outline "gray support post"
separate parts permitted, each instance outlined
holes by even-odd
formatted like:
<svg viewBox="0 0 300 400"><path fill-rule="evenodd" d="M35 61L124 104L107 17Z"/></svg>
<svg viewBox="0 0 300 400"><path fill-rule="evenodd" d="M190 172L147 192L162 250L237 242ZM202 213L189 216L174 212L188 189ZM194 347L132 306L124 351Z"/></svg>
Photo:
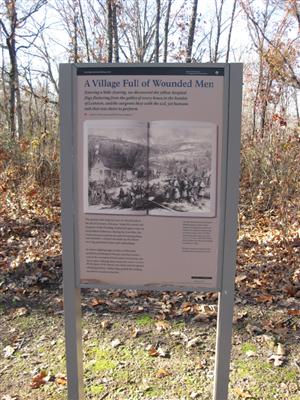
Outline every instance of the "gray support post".
<svg viewBox="0 0 300 400"><path fill-rule="evenodd" d="M62 229L63 251L63 275L65 334L66 346L66 356L68 387L68 400L80 400L84 399L83 388L82 336L81 329L81 303L80 288L76 286L74 235L74 213L73 194L74 190L73 163L73 153L74 115L73 111L74 103L73 83L74 75L74 66L63 64L60 67L60 127L61 149L61 190L62 212Z"/></svg>
<svg viewBox="0 0 300 400"><path fill-rule="evenodd" d="M237 230L238 197L239 177L240 134L241 116L241 99L242 77L242 64L230 64L229 78L228 135L227 171L226 178L227 182L225 218L224 241L223 269L222 273L221 292L219 293L216 350L215 367L214 400L227 400L228 396L228 390L230 366L232 338L232 324L234 301L235 268L236 256Z"/></svg>

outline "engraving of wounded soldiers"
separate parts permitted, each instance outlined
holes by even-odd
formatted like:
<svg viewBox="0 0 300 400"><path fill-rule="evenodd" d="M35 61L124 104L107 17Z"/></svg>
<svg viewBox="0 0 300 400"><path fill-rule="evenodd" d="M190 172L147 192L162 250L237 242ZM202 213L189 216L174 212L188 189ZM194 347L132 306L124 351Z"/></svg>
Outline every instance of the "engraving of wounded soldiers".
<svg viewBox="0 0 300 400"><path fill-rule="evenodd" d="M158 203L181 203L186 202L196 206L200 206L200 202L204 197L209 199L210 195L209 190L210 184L210 180L206 178L202 178L194 176L189 178L186 176L180 177L174 176L171 178L167 179L165 184L163 185L159 182L154 184L150 186L149 191L149 199L154 201Z"/></svg>
<svg viewBox="0 0 300 400"><path fill-rule="evenodd" d="M148 187L146 187L145 182L133 182L132 185L125 190L123 187L120 188L118 196L118 205L122 208L145 209L151 209L168 205L169 206L173 203L179 205L185 203L198 208L202 208L202 202L204 198L209 199L210 197L210 178L204 177L200 178L195 176L189 178L185 176L181 177L173 176L174 177L148 183Z"/></svg>
<svg viewBox="0 0 300 400"><path fill-rule="evenodd" d="M203 199L210 199L210 176L204 176L200 177L194 176L177 176L175 175L171 177L159 178L154 179L147 184L145 179L132 180L131 182L113 190L95 185L89 184L89 200L90 204L101 204L105 207L106 206L121 208L144 209L151 209L159 207L184 204L199 208L201 208Z"/></svg>
<svg viewBox="0 0 300 400"><path fill-rule="evenodd" d="M120 188L118 196L119 206L122 208L130 208L137 209L141 208L141 209L145 208L147 201L147 191L145 187L144 181L139 181L141 182L132 182L131 186L125 189L122 187Z"/></svg>

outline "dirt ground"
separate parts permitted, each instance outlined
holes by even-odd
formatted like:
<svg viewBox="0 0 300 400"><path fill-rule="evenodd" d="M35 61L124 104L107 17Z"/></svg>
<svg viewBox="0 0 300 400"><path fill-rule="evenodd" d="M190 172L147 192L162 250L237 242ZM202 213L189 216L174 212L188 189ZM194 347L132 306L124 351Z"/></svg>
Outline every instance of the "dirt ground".
<svg viewBox="0 0 300 400"><path fill-rule="evenodd" d="M215 293L152 292L122 291L103 291L95 290L82 290L82 321L84 380L86 399L142 400L212 399L214 367L217 310ZM20 268L9 274L1 274L0 354L1 400L50 400L67 399L65 361L61 263L58 257L47 263L47 273L43 272L43 264L38 262ZM246 399L267 400L300 400L300 323L297 309L300 300L294 297L276 303L252 301L239 288L245 277L239 273L234 317L232 356L229 395L230 400Z"/></svg>

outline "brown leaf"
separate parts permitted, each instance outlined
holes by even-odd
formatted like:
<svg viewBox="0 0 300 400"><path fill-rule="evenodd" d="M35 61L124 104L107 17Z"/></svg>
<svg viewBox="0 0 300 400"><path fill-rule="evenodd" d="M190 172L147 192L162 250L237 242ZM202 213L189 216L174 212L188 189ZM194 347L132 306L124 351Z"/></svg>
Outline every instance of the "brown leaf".
<svg viewBox="0 0 300 400"><path fill-rule="evenodd" d="M163 378L171 375L172 374L168 371L164 369L160 369L156 372L155 376L158 378Z"/></svg>
<svg viewBox="0 0 300 400"><path fill-rule="evenodd" d="M67 383L67 377L63 374L57 374L55 377L55 382L58 384L62 385L66 385Z"/></svg>
<svg viewBox="0 0 300 400"><path fill-rule="evenodd" d="M100 299L93 298L90 302L90 305L93 307L95 307L102 304L105 304L105 301Z"/></svg>
<svg viewBox="0 0 300 400"><path fill-rule="evenodd" d="M202 312L199 312L192 320L195 322L205 322L209 321L209 315Z"/></svg>
<svg viewBox="0 0 300 400"><path fill-rule="evenodd" d="M288 315L295 316L300 316L300 310L298 309L291 309L289 310L288 311Z"/></svg>
<svg viewBox="0 0 300 400"><path fill-rule="evenodd" d="M257 302L261 303L272 302L273 302L273 296L271 295L264 294L266 295L262 295L258 296L255 298Z"/></svg>
<svg viewBox="0 0 300 400"><path fill-rule="evenodd" d="M181 307L183 312L187 313L191 311L192 307L191 303L185 302L181 305L183 306Z"/></svg>
<svg viewBox="0 0 300 400"><path fill-rule="evenodd" d="M130 306L130 311L135 314L141 313L144 312L144 307L140 306L132 306L131 308Z"/></svg>
<svg viewBox="0 0 300 400"><path fill-rule="evenodd" d="M49 379L48 380L48 375L46 371L44 370L42 370L42 371L35 375L32 379L30 386L32 389L36 389L43 385L47 383Z"/></svg>
<svg viewBox="0 0 300 400"><path fill-rule="evenodd" d="M142 331L138 328L133 328L130 332L130 334L132 338L136 338L141 335Z"/></svg>
<svg viewBox="0 0 300 400"><path fill-rule="evenodd" d="M207 360L205 359L201 359L196 365L196 369L203 369L207 367Z"/></svg>
<svg viewBox="0 0 300 400"><path fill-rule="evenodd" d="M26 193L26 194L28 197L32 197L36 195L37 194L37 190L36 188L33 188L29 189Z"/></svg>
<svg viewBox="0 0 300 400"><path fill-rule="evenodd" d="M246 392L239 388L234 388L234 392L241 398L246 399L252 398L252 396L247 390Z"/></svg>
<svg viewBox="0 0 300 400"><path fill-rule="evenodd" d="M105 320L101 321L100 325L102 329L110 329L112 325L112 323L108 320Z"/></svg>
<svg viewBox="0 0 300 400"><path fill-rule="evenodd" d="M283 291L286 293L287 293L288 296L293 297L294 297L298 290L296 286L291 285L287 285L283 287Z"/></svg>
<svg viewBox="0 0 300 400"><path fill-rule="evenodd" d="M155 323L155 324L157 331L160 332L168 330L170 327L170 323L164 320L160 320Z"/></svg>
<svg viewBox="0 0 300 400"><path fill-rule="evenodd" d="M18 308L17 308L13 314L13 317L17 317L24 316L29 314L29 310L25 307L20 307Z"/></svg>
<svg viewBox="0 0 300 400"><path fill-rule="evenodd" d="M158 357L159 355L158 351L157 350L154 346L152 346L146 350L148 350L148 352L149 356L154 357Z"/></svg>

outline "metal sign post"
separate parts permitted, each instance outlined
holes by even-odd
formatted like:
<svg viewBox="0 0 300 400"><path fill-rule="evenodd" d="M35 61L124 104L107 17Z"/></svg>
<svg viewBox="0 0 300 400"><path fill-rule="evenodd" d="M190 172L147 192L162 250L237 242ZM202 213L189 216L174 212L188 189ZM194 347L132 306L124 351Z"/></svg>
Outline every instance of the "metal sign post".
<svg viewBox="0 0 300 400"><path fill-rule="evenodd" d="M219 293L218 309L217 332L216 354L215 361L214 400L227 400L228 396L228 389L232 340L232 325L234 301L235 268L237 235L237 228L239 173L240 136L241 114L242 69L240 65L230 65L230 74L229 78L230 90L228 109L228 135L226 183L226 205L224 231L224 240L223 261L221 291Z"/></svg>
<svg viewBox="0 0 300 400"><path fill-rule="evenodd" d="M239 169L242 73L242 64L81 64L61 64L60 69L60 99L62 225L66 353L69 400L84 400L80 292L83 287L171 290L217 291L219 296L215 372L214 400L227 400L228 391L233 311Z"/></svg>

